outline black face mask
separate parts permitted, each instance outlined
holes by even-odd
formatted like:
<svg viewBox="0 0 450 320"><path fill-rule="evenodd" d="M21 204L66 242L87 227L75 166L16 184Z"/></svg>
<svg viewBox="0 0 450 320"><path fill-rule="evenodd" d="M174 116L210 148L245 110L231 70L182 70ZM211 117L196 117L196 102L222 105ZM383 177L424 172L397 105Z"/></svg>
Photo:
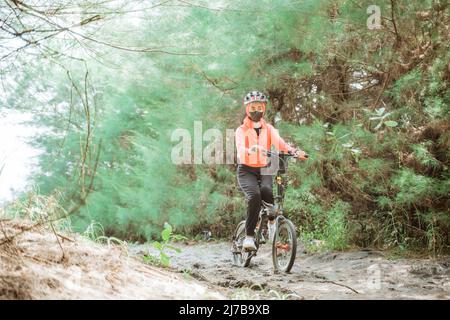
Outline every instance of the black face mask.
<svg viewBox="0 0 450 320"><path fill-rule="evenodd" d="M249 112L250 116L250 119L255 122L256 122L260 121L261 117L262 119L263 113L264 112L258 111L252 111L254 112Z"/></svg>

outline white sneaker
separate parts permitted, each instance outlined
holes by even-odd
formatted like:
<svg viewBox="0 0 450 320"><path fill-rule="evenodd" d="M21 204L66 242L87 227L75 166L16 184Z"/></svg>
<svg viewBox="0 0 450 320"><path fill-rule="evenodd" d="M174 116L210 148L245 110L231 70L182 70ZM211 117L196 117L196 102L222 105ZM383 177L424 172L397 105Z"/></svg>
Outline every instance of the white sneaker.
<svg viewBox="0 0 450 320"><path fill-rule="evenodd" d="M254 241L254 237L252 237L246 236L243 242L243 246L244 250L249 251L256 251L257 249Z"/></svg>
<svg viewBox="0 0 450 320"><path fill-rule="evenodd" d="M269 238L269 242L273 242L273 238L275 233L275 220L271 221L269 220L267 224L268 228Z"/></svg>

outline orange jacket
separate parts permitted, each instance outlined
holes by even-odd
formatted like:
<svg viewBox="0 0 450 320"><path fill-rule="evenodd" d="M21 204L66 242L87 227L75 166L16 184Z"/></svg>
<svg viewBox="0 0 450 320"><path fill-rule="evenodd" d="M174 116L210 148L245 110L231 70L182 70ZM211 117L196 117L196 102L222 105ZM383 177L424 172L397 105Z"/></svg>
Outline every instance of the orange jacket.
<svg viewBox="0 0 450 320"><path fill-rule="evenodd" d="M261 124L261 128L259 137L253 127L253 123L247 115L243 123L240 127L238 127L235 133L235 138L238 162L252 167L265 167L268 163L266 155L259 151L249 155L249 149L254 145L259 145L269 151L273 145L278 151L287 152L289 151L294 152L295 148L290 147L279 135L277 130L271 125L267 123L262 119L260 120Z"/></svg>

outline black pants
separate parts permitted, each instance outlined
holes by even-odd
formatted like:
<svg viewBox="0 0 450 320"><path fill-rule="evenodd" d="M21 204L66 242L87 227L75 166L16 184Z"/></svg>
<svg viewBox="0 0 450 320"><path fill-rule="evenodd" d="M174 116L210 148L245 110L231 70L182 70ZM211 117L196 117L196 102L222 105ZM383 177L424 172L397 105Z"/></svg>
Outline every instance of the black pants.
<svg viewBox="0 0 450 320"><path fill-rule="evenodd" d="M243 164L239 164L237 170L237 175L239 186L245 194L247 205L246 234L248 236L254 236L254 232L258 219L261 206L261 200L273 204L274 202L272 186L273 184L273 175L261 175L260 168L249 167ZM258 179L261 179L261 185L258 184Z"/></svg>

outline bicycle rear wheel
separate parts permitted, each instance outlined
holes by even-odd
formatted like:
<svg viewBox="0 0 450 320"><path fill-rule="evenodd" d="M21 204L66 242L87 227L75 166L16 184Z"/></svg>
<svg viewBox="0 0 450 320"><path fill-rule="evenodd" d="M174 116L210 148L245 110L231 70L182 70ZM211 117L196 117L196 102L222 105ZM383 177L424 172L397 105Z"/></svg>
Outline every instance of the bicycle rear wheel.
<svg viewBox="0 0 450 320"><path fill-rule="evenodd" d="M236 229L233 239L232 247L233 261L234 264L241 267L249 267L251 259L255 253L243 250L243 241L246 235L245 230L245 220L239 223Z"/></svg>
<svg viewBox="0 0 450 320"><path fill-rule="evenodd" d="M274 269L278 271L286 272L290 272L295 260L297 248L297 236L296 232L295 227L292 222L288 219L284 218L285 219L280 219L277 223L275 234L273 239L272 248L272 253Z"/></svg>

